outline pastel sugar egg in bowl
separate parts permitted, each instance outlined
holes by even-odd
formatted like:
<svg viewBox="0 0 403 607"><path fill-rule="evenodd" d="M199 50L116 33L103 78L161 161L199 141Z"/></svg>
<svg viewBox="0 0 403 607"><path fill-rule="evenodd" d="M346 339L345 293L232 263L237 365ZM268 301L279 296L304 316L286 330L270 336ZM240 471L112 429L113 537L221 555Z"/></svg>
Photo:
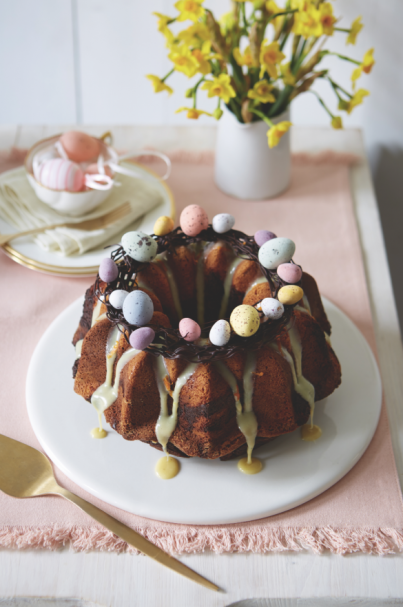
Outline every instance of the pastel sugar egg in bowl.
<svg viewBox="0 0 403 607"><path fill-rule="evenodd" d="M95 168L100 154L104 163L110 161L116 164L118 160L118 156L114 149L103 140L107 137L96 138L79 132L71 131L61 135L57 135L37 142L29 151L25 159L25 167L28 180L39 199L60 213L74 217L84 215L90 212L106 200L111 193L113 185L113 174L107 166L103 175L98 175Z"/></svg>

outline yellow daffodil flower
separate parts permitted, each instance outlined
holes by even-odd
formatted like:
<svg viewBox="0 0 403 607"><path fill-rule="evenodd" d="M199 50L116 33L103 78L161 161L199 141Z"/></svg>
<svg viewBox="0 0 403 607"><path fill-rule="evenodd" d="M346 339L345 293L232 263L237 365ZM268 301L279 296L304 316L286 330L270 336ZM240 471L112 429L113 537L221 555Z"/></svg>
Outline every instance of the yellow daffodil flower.
<svg viewBox="0 0 403 607"><path fill-rule="evenodd" d="M307 8L313 4L313 0L291 0L291 9L297 9L300 11L305 11L309 9Z"/></svg>
<svg viewBox="0 0 403 607"><path fill-rule="evenodd" d="M209 32L207 27L204 23L196 22L184 30L180 31L176 37L182 42L188 46L194 47L199 46L203 42L209 40Z"/></svg>
<svg viewBox="0 0 403 607"><path fill-rule="evenodd" d="M242 66L246 66L249 67L253 65L253 60L250 49L250 46L247 46L243 54L241 52L239 48L237 47L233 49L233 54L234 58L238 65Z"/></svg>
<svg viewBox="0 0 403 607"><path fill-rule="evenodd" d="M362 69L364 73L368 74L370 73L375 62L374 57L373 59L374 48L371 48L365 53L362 64Z"/></svg>
<svg viewBox="0 0 403 607"><path fill-rule="evenodd" d="M181 45L181 46L177 48L173 48L171 53L168 55L169 59L173 62L175 70L184 73L187 77L191 78L198 72L199 68L199 64L196 58L192 54L189 48L185 45Z"/></svg>
<svg viewBox="0 0 403 607"><path fill-rule="evenodd" d="M279 44L277 41L267 44L267 40L264 40L261 47L260 52L259 58L261 66L259 77L261 79L266 71L272 79L276 79L278 74L277 69L277 64L281 62L286 56L280 51Z"/></svg>
<svg viewBox="0 0 403 607"><path fill-rule="evenodd" d="M213 81L207 81L202 85L202 89L208 91L208 97L212 97L216 96L221 98L226 104L229 103L230 98L232 98L236 96L235 90L233 88L231 84L231 77L227 74L221 74L217 77L214 77Z"/></svg>
<svg viewBox="0 0 403 607"><path fill-rule="evenodd" d="M272 103L276 100L272 92L273 87L267 81L263 80L256 83L252 89L248 91L248 98L253 99L261 103L266 103L270 102Z"/></svg>
<svg viewBox="0 0 403 607"><path fill-rule="evenodd" d="M354 96L352 98L349 102L347 112L349 115L355 107L363 103L363 98L369 95L369 91L368 91L364 89L359 89L359 90L355 92Z"/></svg>
<svg viewBox="0 0 403 607"><path fill-rule="evenodd" d="M270 128L267 132L268 140L268 144L270 148L277 146L280 140L283 136L289 129L292 125L292 123L288 121L283 121Z"/></svg>
<svg viewBox="0 0 403 607"><path fill-rule="evenodd" d="M291 73L290 63L286 63L285 65L284 63L280 65L280 69L283 81L285 85L295 86L296 80L295 76Z"/></svg>
<svg viewBox="0 0 403 607"><path fill-rule="evenodd" d="M157 23L158 31L164 35L166 39L168 44L171 44L175 38L174 35L168 27L168 23L173 19L166 15L156 12L151 13L159 18Z"/></svg>
<svg viewBox="0 0 403 607"><path fill-rule="evenodd" d="M332 5L328 2L323 2L325 3L320 4L319 8L320 16L320 21L323 30L323 34L329 36L333 35L334 27L334 23L337 21L333 14L333 9Z"/></svg>
<svg viewBox="0 0 403 607"><path fill-rule="evenodd" d="M235 24L234 14L233 11L229 11L231 12L224 13L219 19L219 23L221 31L225 36L234 26Z"/></svg>
<svg viewBox="0 0 403 607"><path fill-rule="evenodd" d="M282 11L280 9L274 0L267 0L265 4L266 11L271 15L275 14Z"/></svg>
<svg viewBox="0 0 403 607"><path fill-rule="evenodd" d="M212 114L205 111L194 108L181 107L174 113L179 113L185 111L187 112L186 118L191 119L197 120L201 115L206 115L212 117Z"/></svg>
<svg viewBox="0 0 403 607"><path fill-rule="evenodd" d="M215 55L211 55L211 41L205 41L201 49L194 49L192 52L193 57L197 60L198 64L198 72L204 75L211 73L211 65L208 59Z"/></svg>
<svg viewBox="0 0 403 607"><path fill-rule="evenodd" d="M371 72L372 68L375 63L373 56L374 48L368 50L365 54L361 65L354 69L352 73L351 79L353 83L353 88L355 87L355 83L361 76L363 72L367 74Z"/></svg>
<svg viewBox="0 0 403 607"><path fill-rule="evenodd" d="M331 126L335 129L342 129L343 127L342 118L338 116L334 116L331 121Z"/></svg>
<svg viewBox="0 0 403 607"><path fill-rule="evenodd" d="M149 74L150 75L146 75L146 78L150 80L152 84L155 93L166 91L171 95L173 93L173 89L167 85L157 76Z"/></svg>
<svg viewBox="0 0 403 607"><path fill-rule="evenodd" d="M357 36L364 26L361 22L362 16L359 16L358 18L354 20L351 26L349 35L348 36L346 41L346 45L351 44L355 45Z"/></svg>
<svg viewBox="0 0 403 607"><path fill-rule="evenodd" d="M314 5L308 4L305 10L301 10L294 14L294 24L292 30L293 33L297 35L301 35L305 38L312 36L319 37L323 34L323 29L321 21L321 13Z"/></svg>
<svg viewBox="0 0 403 607"><path fill-rule="evenodd" d="M205 14L205 9L201 6L204 0L180 0L173 5L180 13L177 19L179 21L191 20L195 22Z"/></svg>

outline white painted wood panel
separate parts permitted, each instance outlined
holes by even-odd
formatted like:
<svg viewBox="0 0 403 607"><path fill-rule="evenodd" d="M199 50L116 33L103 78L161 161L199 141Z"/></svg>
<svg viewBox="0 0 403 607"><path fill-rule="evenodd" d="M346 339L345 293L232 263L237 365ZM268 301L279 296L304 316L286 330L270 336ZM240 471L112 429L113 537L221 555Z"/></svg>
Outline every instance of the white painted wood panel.
<svg viewBox="0 0 403 607"><path fill-rule="evenodd" d="M71 0L0 0L0 78L1 86L0 109L0 123L52 123L64 121L72 123L76 121L71 4Z"/></svg>

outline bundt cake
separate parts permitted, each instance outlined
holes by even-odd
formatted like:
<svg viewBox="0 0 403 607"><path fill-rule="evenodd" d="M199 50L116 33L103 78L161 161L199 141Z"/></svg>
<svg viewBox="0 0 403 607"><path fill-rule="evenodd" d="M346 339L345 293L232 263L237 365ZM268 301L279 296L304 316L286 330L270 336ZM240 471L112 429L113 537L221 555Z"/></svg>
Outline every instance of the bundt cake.
<svg viewBox="0 0 403 607"><path fill-rule="evenodd" d="M233 229L234 219L228 214L216 215L211 226L203 209L193 204L182 212L179 228L156 229L152 236L132 231L122 238L122 245L114 249L111 258L103 259L96 282L86 292L83 313L73 340L78 355L73 368L75 391L93 404L100 416L104 413L106 422L127 440L139 440L174 456L228 459L246 454L250 463L253 449L302 426L313 429L314 402L332 394L341 381L341 369L330 343L330 327L315 280L291 260L296 247L292 241L261 230L251 237Z"/></svg>

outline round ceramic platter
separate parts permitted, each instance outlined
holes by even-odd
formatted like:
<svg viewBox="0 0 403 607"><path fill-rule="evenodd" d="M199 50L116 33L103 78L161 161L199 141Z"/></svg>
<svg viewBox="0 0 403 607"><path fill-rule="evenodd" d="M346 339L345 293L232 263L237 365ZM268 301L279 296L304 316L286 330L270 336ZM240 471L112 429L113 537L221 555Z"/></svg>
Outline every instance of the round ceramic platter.
<svg viewBox="0 0 403 607"><path fill-rule="evenodd" d="M75 277L92 276L97 274L100 262L105 255L105 251L103 247L89 251L79 256L64 257L55 253L45 251L35 243L31 236L17 239L4 246L3 250L11 259L24 266L46 274ZM166 215L175 220L175 205L172 192L165 182L161 180L157 174L135 162L137 171L148 179L152 176L158 189L161 193L163 202L131 225L127 229L139 229L147 233L153 233L154 223L159 216ZM0 233L9 233L15 231L15 228L0 218ZM20 173L25 179L25 175L20 167L11 171L4 172L0 176L0 184L13 173Z"/></svg>
<svg viewBox="0 0 403 607"><path fill-rule="evenodd" d="M97 415L90 404L74 393L71 369L75 358L71 340L81 315L82 299L69 306L51 325L41 339L33 355L28 372L26 391L29 417L36 435L48 456L66 475L81 487L110 504L145 517L168 522L194 524L221 524L254 520L289 510L317 496L336 483L357 463L371 441L379 419L382 393L380 375L373 355L363 336L351 321L335 306L325 299L325 308L333 327L332 342L342 367L343 379L341 386L328 398L316 404L315 422L323 429L322 437L314 443L301 441L300 430L275 440L255 452L264 464L262 472L253 476L243 475L237 468L236 461L208 461L194 458L181 460L181 471L177 477L168 481L160 480L153 470L162 453L145 444L126 441L108 426L108 437L102 440L91 439L90 430L97 425Z"/></svg>

